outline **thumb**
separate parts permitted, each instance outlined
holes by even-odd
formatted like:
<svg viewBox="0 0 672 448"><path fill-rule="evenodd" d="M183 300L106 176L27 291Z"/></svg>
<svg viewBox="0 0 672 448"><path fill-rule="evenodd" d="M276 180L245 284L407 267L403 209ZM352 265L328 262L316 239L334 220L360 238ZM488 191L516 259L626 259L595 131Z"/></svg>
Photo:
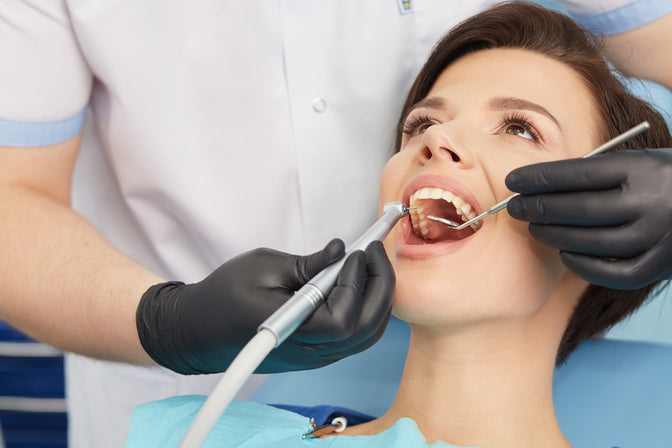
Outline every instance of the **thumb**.
<svg viewBox="0 0 672 448"><path fill-rule="evenodd" d="M345 245L341 239L332 239L322 250L306 256L299 257L297 260L297 273L300 280L304 283L308 281L322 270L331 264L337 261L344 256L345 250Z"/></svg>

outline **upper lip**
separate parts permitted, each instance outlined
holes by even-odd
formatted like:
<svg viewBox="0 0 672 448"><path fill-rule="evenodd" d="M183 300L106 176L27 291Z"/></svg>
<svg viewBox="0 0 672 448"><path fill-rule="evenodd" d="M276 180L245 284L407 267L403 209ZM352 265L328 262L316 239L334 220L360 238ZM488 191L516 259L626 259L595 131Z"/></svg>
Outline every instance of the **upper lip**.
<svg viewBox="0 0 672 448"><path fill-rule="evenodd" d="M483 209L478 201L468 188L454 178L436 175L420 175L412 180L405 189L402 200L404 204L409 205L410 198L413 193L419 189L425 187L434 187L449 191L458 196L471 205L476 214L481 214Z"/></svg>

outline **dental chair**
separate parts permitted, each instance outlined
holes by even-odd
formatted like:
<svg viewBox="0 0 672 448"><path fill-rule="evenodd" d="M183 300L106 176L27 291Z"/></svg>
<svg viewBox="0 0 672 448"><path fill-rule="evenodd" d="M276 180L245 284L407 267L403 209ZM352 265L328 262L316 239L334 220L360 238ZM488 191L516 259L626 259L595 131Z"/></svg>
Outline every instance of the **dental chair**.
<svg viewBox="0 0 672 448"><path fill-rule="evenodd" d="M0 448L67 448L67 420L65 400L63 358L62 353L50 347L30 339L0 320Z"/></svg>
<svg viewBox="0 0 672 448"><path fill-rule="evenodd" d="M585 341L556 372L554 380L554 399L559 422L564 434L575 448L655 448L672 447L672 345L667 345L604 339ZM314 372L294 372L269 376L250 399L263 403L310 406L326 404L346 407L375 416L383 414L392 403L401 375L410 332L404 322L392 319L385 334L379 343L365 352L343 360Z"/></svg>

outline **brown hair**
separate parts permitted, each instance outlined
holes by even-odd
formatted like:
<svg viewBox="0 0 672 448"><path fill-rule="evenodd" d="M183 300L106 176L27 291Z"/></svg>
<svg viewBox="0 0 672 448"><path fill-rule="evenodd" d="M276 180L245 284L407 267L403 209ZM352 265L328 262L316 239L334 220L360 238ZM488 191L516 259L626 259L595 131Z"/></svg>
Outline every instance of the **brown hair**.
<svg viewBox="0 0 672 448"><path fill-rule="evenodd" d="M396 135L396 150L400 148L404 120L412 106L425 97L442 71L460 57L477 51L498 48L518 48L543 54L572 68L583 78L588 89L593 96L603 123L597 135L603 141L621 133L646 119L651 125L651 129L613 150L654 148L672 146L672 138L664 118L647 103L631 94L612 71L599 49L596 39L565 15L526 2L508 2L494 7L466 20L454 28L439 41L412 86L403 108ZM657 282L642 288L626 291L613 289L591 284L582 295L565 331L557 353L556 364L561 365L581 341L601 333L639 308L661 282Z"/></svg>

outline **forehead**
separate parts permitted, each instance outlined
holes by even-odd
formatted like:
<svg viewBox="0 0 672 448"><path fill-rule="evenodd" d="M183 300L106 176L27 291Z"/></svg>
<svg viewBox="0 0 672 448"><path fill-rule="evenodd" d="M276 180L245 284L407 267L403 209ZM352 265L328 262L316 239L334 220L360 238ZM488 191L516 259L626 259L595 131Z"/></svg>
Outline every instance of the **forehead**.
<svg viewBox="0 0 672 448"><path fill-rule="evenodd" d="M594 99L582 77L571 67L542 54L520 49L490 49L472 53L462 57L444 69L432 87L427 97L437 96L447 98L449 103L468 99L472 103L481 99L485 102L494 97L512 97L521 98L541 105L551 111L560 122L573 123L593 126L601 121L596 119L597 109Z"/></svg>

